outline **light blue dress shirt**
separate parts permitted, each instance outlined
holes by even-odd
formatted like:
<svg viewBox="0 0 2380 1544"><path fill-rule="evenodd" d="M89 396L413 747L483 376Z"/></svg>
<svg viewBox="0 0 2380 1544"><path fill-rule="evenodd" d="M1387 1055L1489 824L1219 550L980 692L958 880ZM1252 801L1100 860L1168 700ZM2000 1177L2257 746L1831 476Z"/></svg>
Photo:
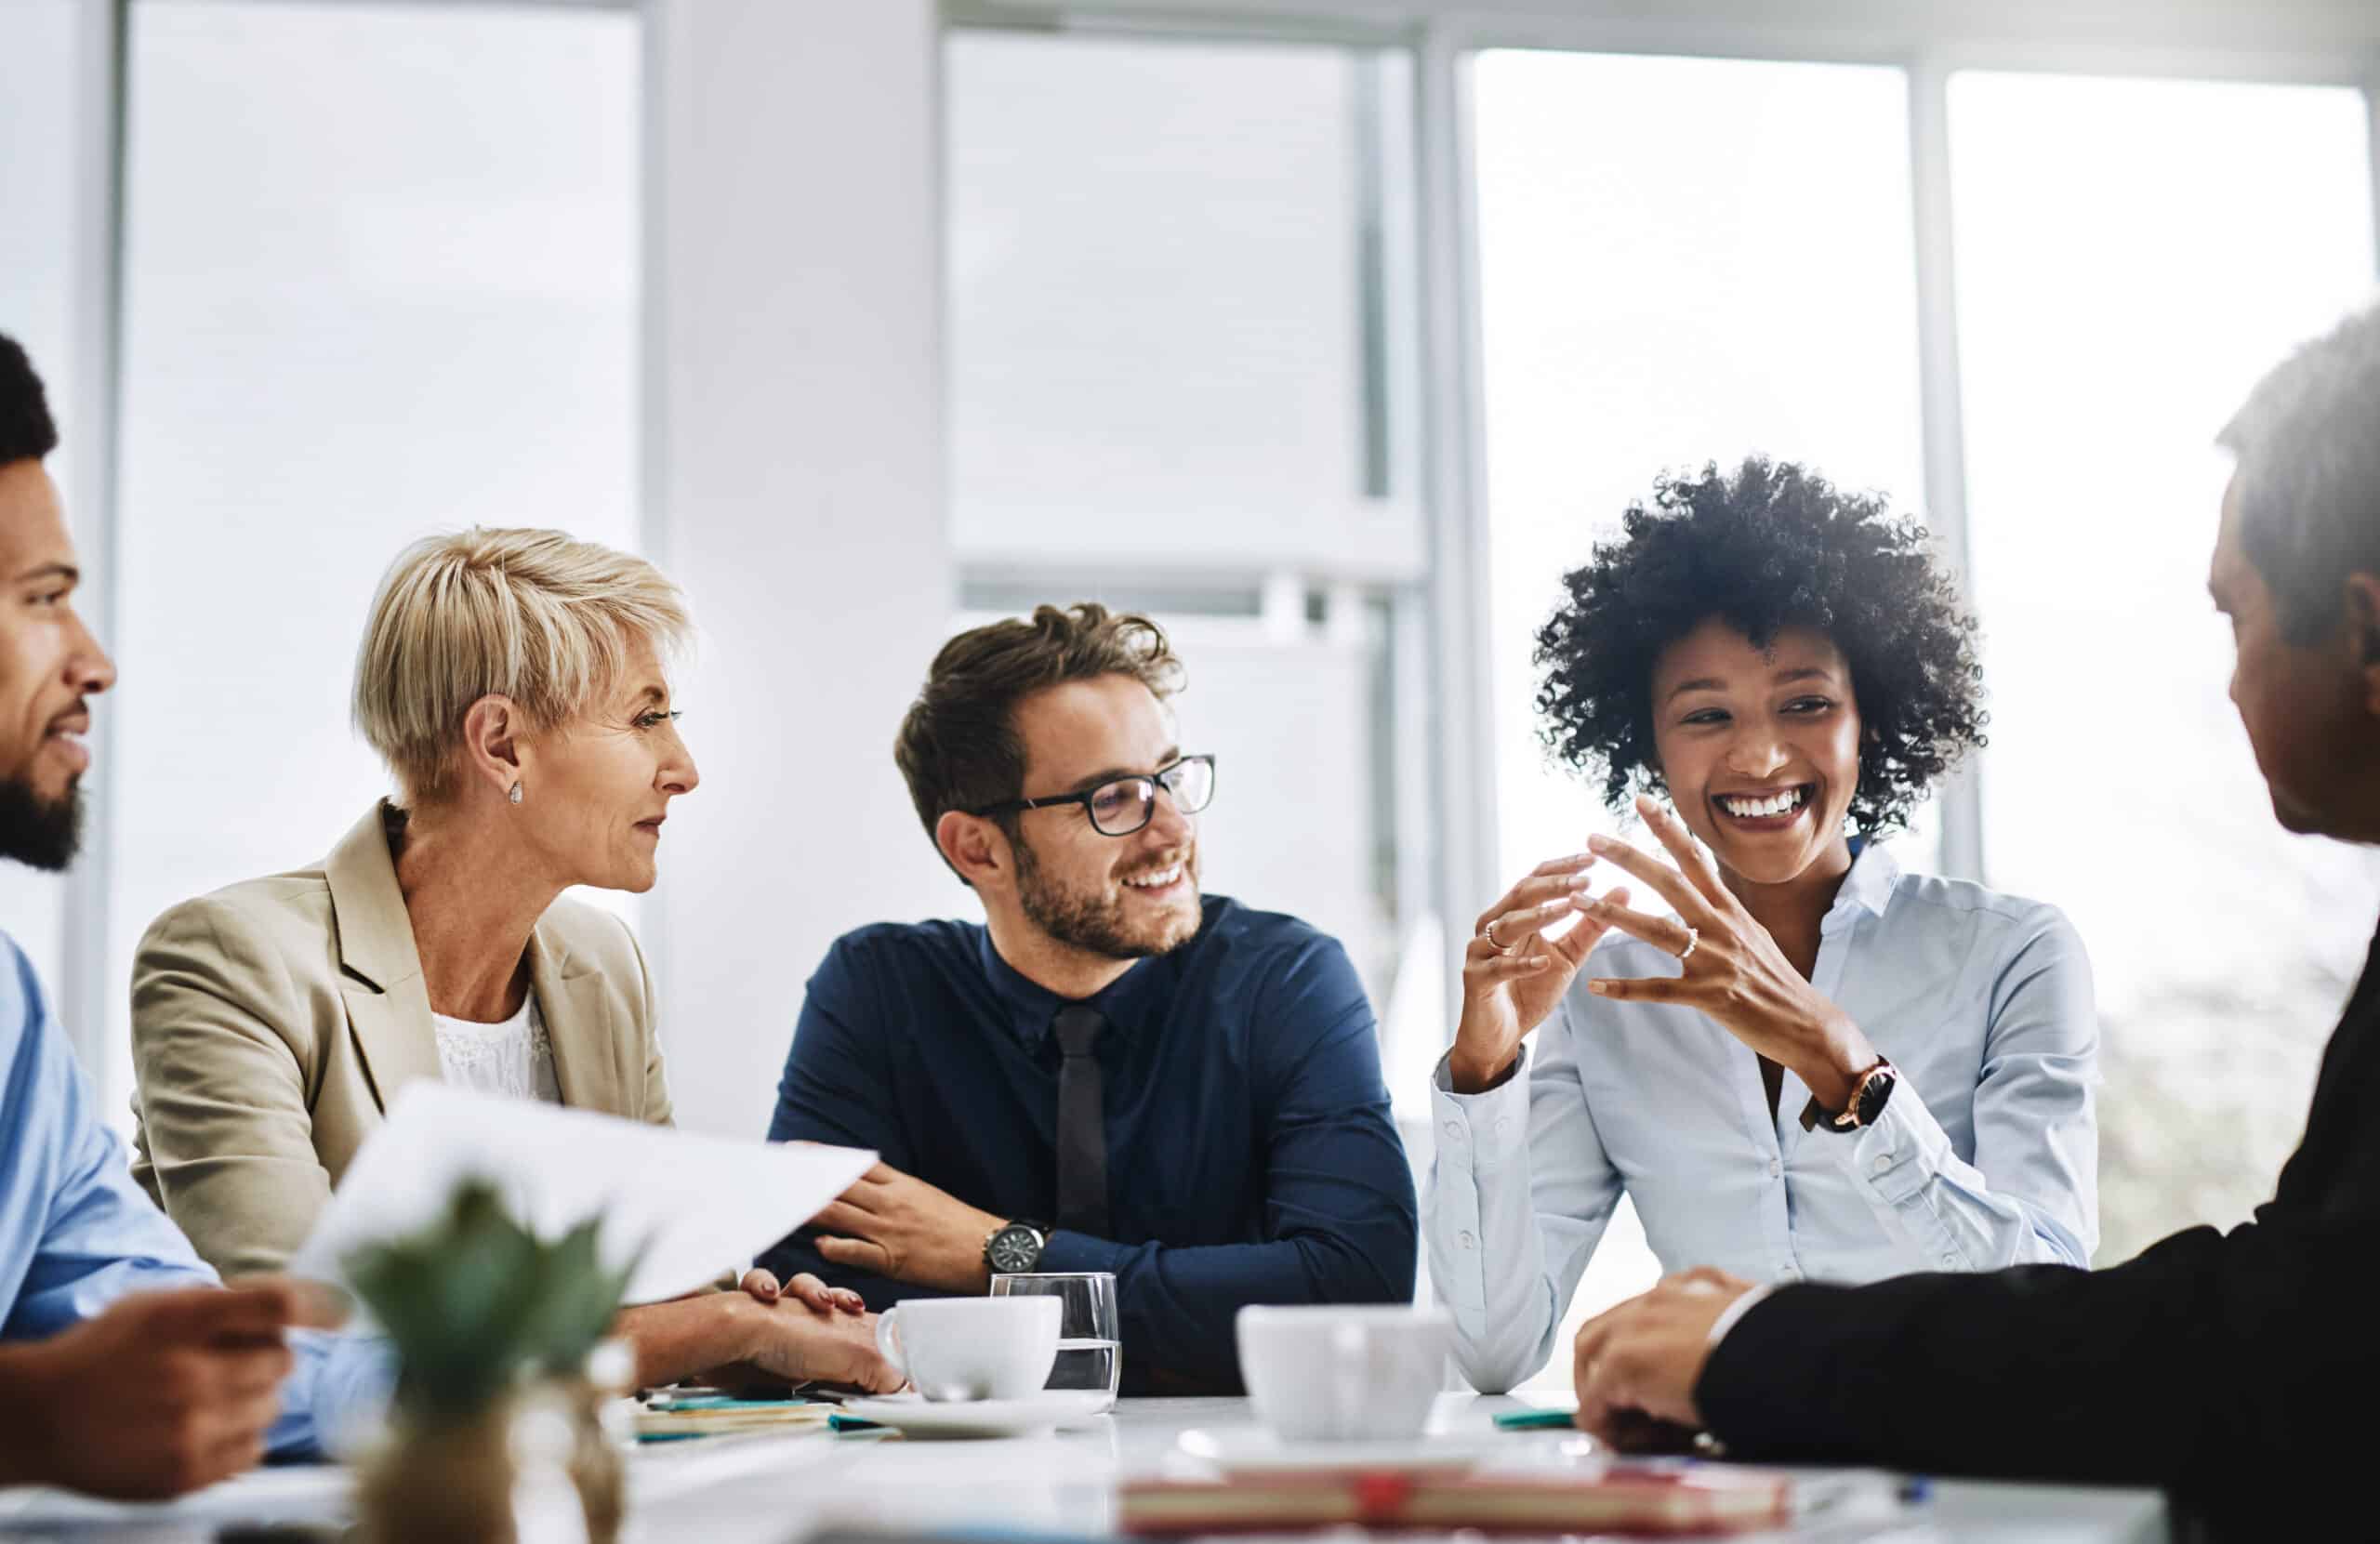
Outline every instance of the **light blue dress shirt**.
<svg viewBox="0 0 2380 1544"><path fill-rule="evenodd" d="M1812 985L1850 1015L1901 1076L1878 1123L1854 1134L1800 1128L1808 1089L1788 1070L1772 1120L1754 1052L1697 1009L1607 1000L1586 990L1592 978L1677 976L1675 956L1615 932L1597 944L1560 1007L1530 1036L1521 1072L1479 1095L1453 1094L1443 1061L1433 1078L1435 1143L1425 1223L1434 1281L1455 1319L1458 1360L1476 1388L1502 1392L1545 1365L1567 1304L1623 1192L1629 1194L1665 1273L1710 1264L1764 1285L1805 1279L1858 1283L1920 1271L1979 1271L2035 1262L2086 1267L2096 1240L2095 1083L2097 1031L2089 969L2080 938L2057 909L1958 881L1902 873L1882 844L1864 843L1824 920Z"/></svg>
<svg viewBox="0 0 2380 1544"><path fill-rule="evenodd" d="M99 1123L86 1076L50 1018L36 975L12 940L0 932L0 1341L41 1340L67 1330L130 1293L219 1284L216 1273L135 1183L118 1139ZM386 1340L295 1330L289 1337L298 1364L282 1390L282 1410L267 1442L275 1457L311 1457L363 1428L384 1405L394 1382L393 1359Z"/></svg>

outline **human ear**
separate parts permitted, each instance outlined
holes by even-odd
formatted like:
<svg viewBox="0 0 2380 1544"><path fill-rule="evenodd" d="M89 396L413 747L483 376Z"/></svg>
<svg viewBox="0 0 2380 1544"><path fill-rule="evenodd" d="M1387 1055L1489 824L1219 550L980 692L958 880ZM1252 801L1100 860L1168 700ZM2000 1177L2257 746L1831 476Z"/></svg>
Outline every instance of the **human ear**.
<svg viewBox="0 0 2380 1544"><path fill-rule="evenodd" d="M2380 576L2360 572L2349 574L2345 582L2345 610L2348 641L2354 664L2363 680L2366 711L2380 718Z"/></svg>
<svg viewBox="0 0 2380 1544"><path fill-rule="evenodd" d="M933 833L936 846L949 865L970 885L979 891L1001 888L1013 865L1005 835L994 821L959 811L945 811L937 820Z"/></svg>
<svg viewBox="0 0 2380 1544"><path fill-rule="evenodd" d="M522 715L507 696L492 693L476 700L467 711L464 722L463 765L468 774L491 782L498 794L508 796L523 780L519 736Z"/></svg>

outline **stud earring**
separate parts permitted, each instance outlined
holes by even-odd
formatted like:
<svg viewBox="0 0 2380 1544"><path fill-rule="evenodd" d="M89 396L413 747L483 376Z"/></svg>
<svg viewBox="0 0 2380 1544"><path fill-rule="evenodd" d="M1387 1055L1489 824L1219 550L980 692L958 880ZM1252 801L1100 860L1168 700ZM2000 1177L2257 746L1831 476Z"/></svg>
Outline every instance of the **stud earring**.
<svg viewBox="0 0 2380 1544"><path fill-rule="evenodd" d="M523 795L522 784L516 782L509 788L508 797L510 803L517 805L522 802Z"/></svg>

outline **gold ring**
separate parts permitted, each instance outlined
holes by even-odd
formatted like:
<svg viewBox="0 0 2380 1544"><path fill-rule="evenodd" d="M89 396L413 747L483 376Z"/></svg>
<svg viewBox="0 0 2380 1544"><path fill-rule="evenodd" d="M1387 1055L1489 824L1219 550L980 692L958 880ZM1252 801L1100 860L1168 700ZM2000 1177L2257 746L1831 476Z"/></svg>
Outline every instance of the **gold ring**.
<svg viewBox="0 0 2380 1544"><path fill-rule="evenodd" d="M1503 945L1496 939L1493 930L1496 921L1501 918L1490 918L1482 928L1480 936L1490 944L1491 947L1501 954L1506 952L1507 946Z"/></svg>

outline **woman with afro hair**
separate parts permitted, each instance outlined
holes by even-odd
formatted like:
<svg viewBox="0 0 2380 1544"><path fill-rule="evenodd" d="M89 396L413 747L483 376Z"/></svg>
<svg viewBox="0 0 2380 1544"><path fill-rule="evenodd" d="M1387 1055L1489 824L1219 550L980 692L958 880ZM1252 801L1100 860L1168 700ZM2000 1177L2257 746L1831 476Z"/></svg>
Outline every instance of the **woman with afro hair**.
<svg viewBox="0 0 2380 1544"><path fill-rule="evenodd" d="M1439 1136L1428 1202L1432 1273L1456 1321L1458 1358L1475 1387L1506 1390L1545 1365L1570 1296L1623 1192L1666 1272L1706 1263L1752 1283L1871 1280L1905 1273L2043 1263L2085 1268L2096 1242L2095 1003L2081 940L2055 907L1898 868L1884 841L1963 752L1983 742L1974 626L1918 527L1793 464L1752 459L1734 472L1666 479L1566 581L1566 598L1536 638L1544 742L1620 810L1631 797L1661 856L1605 837L1539 865L1479 917L1464 959L1461 1023L1433 1082ZM1595 895L1596 874L1626 881Z"/></svg>

